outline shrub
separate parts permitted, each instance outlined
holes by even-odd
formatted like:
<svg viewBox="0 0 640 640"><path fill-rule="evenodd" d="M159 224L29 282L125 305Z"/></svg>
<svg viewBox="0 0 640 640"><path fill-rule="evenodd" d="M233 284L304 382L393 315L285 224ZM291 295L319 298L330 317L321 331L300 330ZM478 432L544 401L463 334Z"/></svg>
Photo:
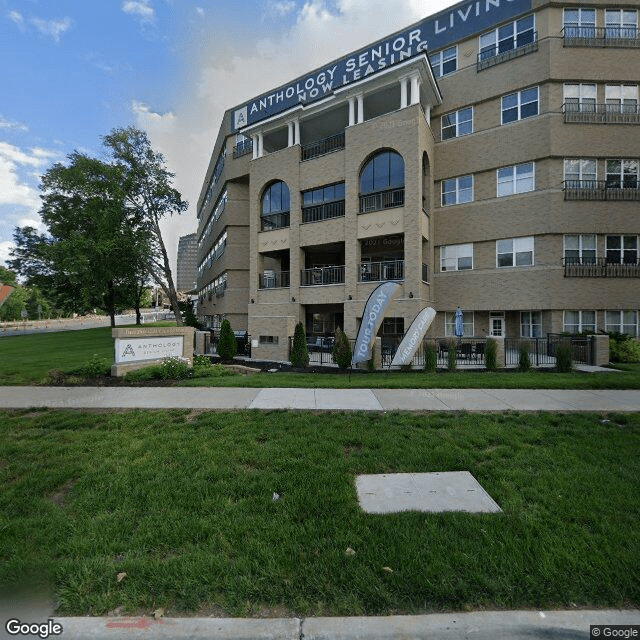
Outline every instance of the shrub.
<svg viewBox="0 0 640 640"><path fill-rule="evenodd" d="M230 370L223 365L219 364L202 367L194 367L193 374L193 378L214 378L241 375L238 373Z"/></svg>
<svg viewBox="0 0 640 640"><path fill-rule="evenodd" d="M217 349L218 356L224 360L231 360L237 354L237 342L228 319L224 319L221 326L220 334Z"/></svg>
<svg viewBox="0 0 640 640"><path fill-rule="evenodd" d="M634 339L627 334L610 334L610 358L611 362L626 363L636 363L640 362L640 341Z"/></svg>
<svg viewBox="0 0 640 640"><path fill-rule="evenodd" d="M497 344L495 340L489 337L486 342L485 351L485 366L487 370L492 371L497 371Z"/></svg>
<svg viewBox="0 0 640 640"><path fill-rule="evenodd" d="M352 350L348 338L344 332L339 327L336 329L335 340L332 353L333 359L340 369L345 370L350 366L352 358Z"/></svg>
<svg viewBox="0 0 640 640"><path fill-rule="evenodd" d="M297 367L306 367L309 362L309 357L304 326L302 322L299 322L295 327L293 343L290 359L292 366Z"/></svg>
<svg viewBox="0 0 640 640"><path fill-rule="evenodd" d="M139 382L157 379L161 379L161 364L155 364L127 372L124 376L124 380L127 382Z"/></svg>
<svg viewBox="0 0 640 640"><path fill-rule="evenodd" d="M213 366L210 357L205 355L196 355L193 359L193 364L194 368L204 368L209 367L209 368Z"/></svg>
<svg viewBox="0 0 640 640"><path fill-rule="evenodd" d="M372 346L371 357L366 363L368 373L369 372L375 372L375 346L376 345Z"/></svg>
<svg viewBox="0 0 640 640"><path fill-rule="evenodd" d="M531 362L529 353L530 351L530 344L525 343L520 346L520 355L518 369L522 372L528 372L531 368Z"/></svg>
<svg viewBox="0 0 640 640"><path fill-rule="evenodd" d="M429 344L425 350L425 359L424 368L426 372L434 373L437 368L437 350L433 344Z"/></svg>
<svg viewBox="0 0 640 640"><path fill-rule="evenodd" d="M457 367L457 355L456 344L454 340L451 340L448 345L448 366L449 370L455 370Z"/></svg>
<svg viewBox="0 0 640 640"><path fill-rule="evenodd" d="M572 353L572 349L570 344L559 344L556 349L556 363L558 371L563 372L568 372L572 370L573 360Z"/></svg>
<svg viewBox="0 0 640 640"><path fill-rule="evenodd" d="M86 377L94 378L109 375L111 370L111 365L107 359L97 354L94 354L91 359L79 368L78 373Z"/></svg>
<svg viewBox="0 0 640 640"><path fill-rule="evenodd" d="M42 380L41 384L48 385L61 385L65 384L67 377L66 373L60 369L54 368L49 371L46 377Z"/></svg>
<svg viewBox="0 0 640 640"><path fill-rule="evenodd" d="M160 367L160 377L164 380L174 380L183 379L189 377L191 371L188 362L181 358L174 357L164 359Z"/></svg>

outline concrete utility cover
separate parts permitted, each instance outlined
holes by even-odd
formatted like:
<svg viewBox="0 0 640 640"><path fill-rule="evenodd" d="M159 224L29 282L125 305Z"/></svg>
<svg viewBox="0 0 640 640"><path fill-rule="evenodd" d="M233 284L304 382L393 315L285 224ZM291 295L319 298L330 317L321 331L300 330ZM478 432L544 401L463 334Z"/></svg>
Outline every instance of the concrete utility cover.
<svg viewBox="0 0 640 640"><path fill-rule="evenodd" d="M468 471L459 472L407 473L368 475L361 475L356 478L356 487L360 505L365 512L381 514L408 511L438 512L451 511L476 512L502 512L498 505Z"/></svg>

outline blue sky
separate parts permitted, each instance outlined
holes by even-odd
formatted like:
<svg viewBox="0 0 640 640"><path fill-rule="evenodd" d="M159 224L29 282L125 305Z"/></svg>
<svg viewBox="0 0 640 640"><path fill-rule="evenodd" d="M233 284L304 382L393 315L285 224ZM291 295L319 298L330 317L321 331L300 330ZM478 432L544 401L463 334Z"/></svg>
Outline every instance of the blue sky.
<svg viewBox="0 0 640 640"><path fill-rule="evenodd" d="M39 225L38 183L42 173L76 149L96 156L101 153L100 137L117 127L133 124L147 130L155 148L163 152L175 176L175 184L190 205L188 212L165 223L164 240L174 257L179 236L196 231L195 207L221 117L224 110L335 58L450 5L452 0L240 0L236 2L207 0L0 0L0 263L8 257L14 226Z"/></svg>

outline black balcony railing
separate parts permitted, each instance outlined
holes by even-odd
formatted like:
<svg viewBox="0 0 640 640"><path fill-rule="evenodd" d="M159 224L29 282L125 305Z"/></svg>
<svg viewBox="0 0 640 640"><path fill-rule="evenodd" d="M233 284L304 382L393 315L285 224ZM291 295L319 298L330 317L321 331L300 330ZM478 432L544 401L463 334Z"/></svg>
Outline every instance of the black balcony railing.
<svg viewBox="0 0 640 640"><path fill-rule="evenodd" d="M618 179L601 181L595 180L568 180L563 182L564 198L566 200L633 201L640 201L640 184L637 178L626 179L622 182Z"/></svg>
<svg viewBox="0 0 640 640"><path fill-rule="evenodd" d="M301 160L304 161L337 151L345 148L345 135L343 131L341 133L303 145L301 148Z"/></svg>
<svg viewBox="0 0 640 640"><path fill-rule="evenodd" d="M360 282L366 282L377 281L400 280L404 280L404 260L392 260L394 261L372 262L360 262Z"/></svg>
<svg viewBox="0 0 640 640"><path fill-rule="evenodd" d="M290 212L281 212L279 213L269 214L261 216L261 230L266 231L289 227L290 225Z"/></svg>
<svg viewBox="0 0 640 640"><path fill-rule="evenodd" d="M312 222L316 222L345 216L345 200L341 200L302 208L303 222L307 223Z"/></svg>
<svg viewBox="0 0 640 640"><path fill-rule="evenodd" d="M640 124L640 106L638 103L632 104L609 104L579 103L565 102L563 105L564 123L627 124Z"/></svg>
<svg viewBox="0 0 640 640"><path fill-rule="evenodd" d="M345 265L333 266L318 267L307 269L301 271L301 286L320 286L338 284L343 284L345 281Z"/></svg>
<svg viewBox="0 0 640 640"><path fill-rule="evenodd" d="M290 271L284 271L278 272L274 271L266 271L259 275L259 289L282 288L286 288L290 287Z"/></svg>
<svg viewBox="0 0 640 640"><path fill-rule="evenodd" d="M359 213L366 213L396 207L404 206L404 198L405 192L404 187L400 188L387 190L360 196L360 202Z"/></svg>
<svg viewBox="0 0 640 640"><path fill-rule="evenodd" d="M636 48L640 47L640 30L635 27L615 27L611 26L602 28L598 28L590 26L565 26L562 31L563 39L563 45L566 47L599 47Z"/></svg>
<svg viewBox="0 0 640 640"><path fill-rule="evenodd" d="M253 142L250 138L239 143L234 147L233 152L233 159L238 158L247 154L251 152L253 148Z"/></svg>
<svg viewBox="0 0 640 640"><path fill-rule="evenodd" d="M537 32L530 32L521 36L518 40L518 46L501 52L498 46L483 49L477 56L477 71L479 72L483 70L522 56L529 54L538 50L538 41Z"/></svg>
<svg viewBox="0 0 640 640"><path fill-rule="evenodd" d="M603 257L568 257L563 259L564 273L564 277L598 277L621 278L631 278L640 277L640 263L636 262L621 263L609 261Z"/></svg>
<svg viewBox="0 0 640 640"><path fill-rule="evenodd" d="M214 291L217 298L223 297L225 295L225 291L227 288L227 284L228 283L224 282L219 285L215 287Z"/></svg>

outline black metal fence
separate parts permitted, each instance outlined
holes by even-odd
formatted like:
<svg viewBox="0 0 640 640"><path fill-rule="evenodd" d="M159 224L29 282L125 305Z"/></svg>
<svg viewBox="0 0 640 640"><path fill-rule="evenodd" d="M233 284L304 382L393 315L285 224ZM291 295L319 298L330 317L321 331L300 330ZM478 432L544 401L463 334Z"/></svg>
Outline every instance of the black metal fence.
<svg viewBox="0 0 640 640"><path fill-rule="evenodd" d="M301 147L301 160L304 161L337 151L345 148L345 133L342 132L335 135L306 144Z"/></svg>

